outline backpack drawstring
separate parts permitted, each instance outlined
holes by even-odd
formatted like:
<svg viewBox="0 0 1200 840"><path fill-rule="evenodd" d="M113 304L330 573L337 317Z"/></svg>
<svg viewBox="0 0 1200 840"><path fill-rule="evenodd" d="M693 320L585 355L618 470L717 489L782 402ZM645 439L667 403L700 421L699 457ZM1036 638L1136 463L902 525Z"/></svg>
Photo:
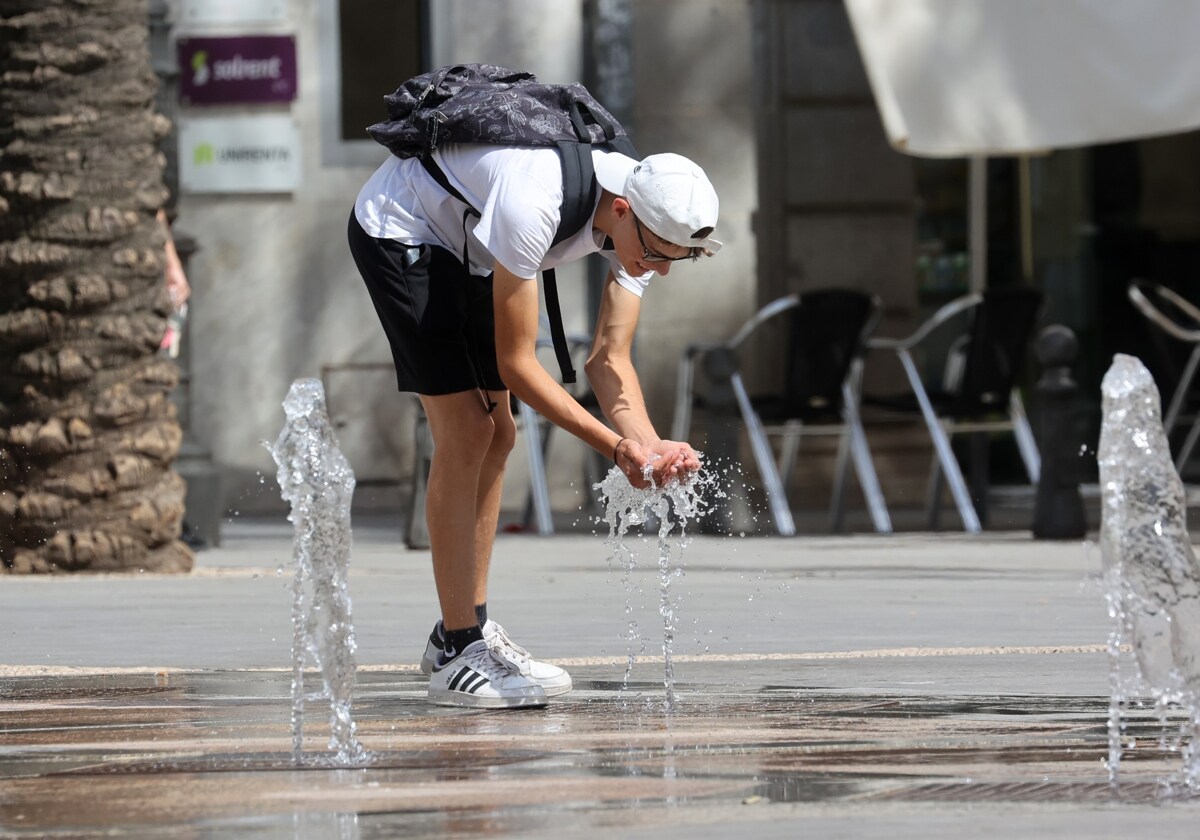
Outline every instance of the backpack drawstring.
<svg viewBox="0 0 1200 840"><path fill-rule="evenodd" d="M479 361L479 354L474 336L468 330L465 334L468 346L468 357L477 382L477 387L485 412L491 415L497 406L497 402L491 399Z"/></svg>

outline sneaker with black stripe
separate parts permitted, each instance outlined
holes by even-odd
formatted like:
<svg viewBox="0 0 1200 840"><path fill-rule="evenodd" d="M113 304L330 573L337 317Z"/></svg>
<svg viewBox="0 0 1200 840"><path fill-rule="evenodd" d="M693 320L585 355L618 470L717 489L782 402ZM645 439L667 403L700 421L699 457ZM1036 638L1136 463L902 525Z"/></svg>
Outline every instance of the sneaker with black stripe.
<svg viewBox="0 0 1200 840"><path fill-rule="evenodd" d="M520 674L511 664L495 656L484 640L479 640L467 646L459 655L448 661L436 663L432 669L428 694L429 702L439 705L492 708L533 707L547 705L546 694L541 687Z"/></svg>
<svg viewBox="0 0 1200 840"><path fill-rule="evenodd" d="M542 687L547 697L557 696L572 690L572 679L562 667L533 659L529 652L512 641L502 626L489 619L482 627L483 636L489 647L497 657L506 662L531 681ZM439 619L429 637L420 665L421 672L429 674L443 655L445 640L443 624Z"/></svg>

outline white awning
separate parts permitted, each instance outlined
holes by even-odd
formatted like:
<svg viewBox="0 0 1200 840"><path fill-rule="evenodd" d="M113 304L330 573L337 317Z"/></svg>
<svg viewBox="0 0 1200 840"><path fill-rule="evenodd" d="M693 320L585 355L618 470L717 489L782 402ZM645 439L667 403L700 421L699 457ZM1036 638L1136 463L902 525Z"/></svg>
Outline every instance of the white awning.
<svg viewBox="0 0 1200 840"><path fill-rule="evenodd" d="M1018 154L1179 132L1200 127L1200 3L1195 0L845 0L889 140L897 149L916 156L939 157Z"/></svg>

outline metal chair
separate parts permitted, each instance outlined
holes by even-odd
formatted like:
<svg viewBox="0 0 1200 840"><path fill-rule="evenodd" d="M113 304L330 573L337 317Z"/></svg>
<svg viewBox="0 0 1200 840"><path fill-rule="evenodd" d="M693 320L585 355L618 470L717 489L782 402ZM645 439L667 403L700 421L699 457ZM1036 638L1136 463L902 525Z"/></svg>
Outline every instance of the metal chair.
<svg viewBox="0 0 1200 840"><path fill-rule="evenodd" d="M427 479L433 452L433 443L426 416L416 394L406 394L411 399L414 416L413 465L404 538L405 546L411 549L429 549L429 537L424 510L427 493ZM336 430L347 426L346 409L335 410L336 401L332 381L336 375L395 372L394 362L388 361L374 362L346 362L323 364L320 369L320 378L327 397L328 413ZM404 483L396 476L365 478L359 475L356 487L379 486L397 486Z"/></svg>
<svg viewBox="0 0 1200 840"><path fill-rule="evenodd" d="M552 432L556 427L542 418L533 408L514 397L520 429L526 445L530 478L530 485L525 504L523 520L526 527L532 524L538 534L546 536L555 534L545 464L548 456ZM573 386L563 386L597 417L604 418L595 397L585 383L586 377L580 375ZM575 366L581 370L591 346L591 338L581 334L568 334L566 338ZM585 488L590 488L594 475L598 469L593 453L589 451L586 462L584 480ZM543 336L536 341L539 349L552 348L552 338ZM550 328L543 315L543 333ZM595 480L600 480L602 473Z"/></svg>
<svg viewBox="0 0 1200 840"><path fill-rule="evenodd" d="M1029 479L1036 485L1040 474L1040 455L1016 385L1043 301L1040 291L1024 286L997 288L961 297L941 307L907 339L872 338L866 343L869 349L895 352L907 376L911 392L891 397L868 397L865 402L894 411L921 416L931 436L935 452L930 478L928 506L931 527L936 527L944 474L965 529L973 534L982 531L981 521L949 441L957 433L1013 432ZM914 357L945 337L950 326L960 325L965 317L968 327L952 337L939 377L923 376Z"/></svg>
<svg viewBox="0 0 1200 840"><path fill-rule="evenodd" d="M554 529L545 464L552 426L541 418L533 409L514 397L514 416L526 445L530 482L524 517L526 525L533 524L538 535L553 535ZM430 546L424 509L427 495L427 483L434 447L428 421L415 393L412 397L415 412L412 480L405 543L409 549L426 549ZM347 362L322 365L321 377L326 393L330 394L330 379L335 374L350 372L378 372L394 370L392 362ZM590 339L584 335L569 334L568 344L580 367L590 345ZM583 385L576 385L573 393L598 415L600 410ZM392 479L359 481L360 486L398 483ZM548 337L538 337L536 346L540 349L552 347L552 340ZM337 418L333 411L331 400L330 416L335 418L335 425L345 425L345 421ZM543 314L542 332L548 333L549 325ZM595 472L594 459L588 463Z"/></svg>
<svg viewBox="0 0 1200 840"><path fill-rule="evenodd" d="M784 389L768 397L750 397L740 370L731 371L730 381L766 493L777 532L784 536L795 535L796 529L785 491L804 435L838 435L840 439L830 511L830 528L836 531L842 527L845 478L848 462L852 459L876 532L890 533L891 524L862 426L859 411L863 343L876 324L882 307L878 297L850 289L821 289L780 298L764 306L724 343L698 343L687 346L679 364L672 438L686 440L692 421L693 409L707 404L695 391L695 367L701 356L718 351L732 354L764 324L783 313L789 313ZM769 438L782 437L780 455L775 460Z"/></svg>
<svg viewBox="0 0 1200 840"><path fill-rule="evenodd" d="M1200 362L1200 309L1170 289L1158 284L1136 280L1128 288L1129 298L1136 308L1164 334L1193 347L1182 372L1177 376L1171 400L1163 421L1164 431L1169 438L1178 422L1190 420L1192 424L1175 459L1176 469L1181 472L1200 438L1200 413L1194 412L1186 414L1193 380ZM1164 348L1163 356L1169 358L1171 354Z"/></svg>

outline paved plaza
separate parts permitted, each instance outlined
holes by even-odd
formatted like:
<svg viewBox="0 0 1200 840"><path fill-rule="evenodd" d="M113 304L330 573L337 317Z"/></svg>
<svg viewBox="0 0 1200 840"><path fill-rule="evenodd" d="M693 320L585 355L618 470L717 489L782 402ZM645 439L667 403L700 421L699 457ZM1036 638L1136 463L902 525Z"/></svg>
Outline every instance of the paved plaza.
<svg viewBox="0 0 1200 840"><path fill-rule="evenodd" d="M282 521L231 522L220 547L200 552L194 574L0 579L0 837L539 837L724 838L748 831L763 837L1195 837L1200 805L1177 792L1181 759L1170 740L1183 718L1134 709L1118 788L1108 784L1108 618L1096 545L1032 541L1026 532L780 538L697 538L676 553L675 711L666 712L657 542L634 536L635 569L625 574L601 535L501 536L494 560L490 612L527 648L570 669L577 687L542 710L499 712L430 707L416 666L436 615L428 552L404 550L393 523L356 521L351 588L360 669L353 711L371 763L354 769L324 767L327 708L309 703L305 767L292 764L290 723L291 527Z"/></svg>

